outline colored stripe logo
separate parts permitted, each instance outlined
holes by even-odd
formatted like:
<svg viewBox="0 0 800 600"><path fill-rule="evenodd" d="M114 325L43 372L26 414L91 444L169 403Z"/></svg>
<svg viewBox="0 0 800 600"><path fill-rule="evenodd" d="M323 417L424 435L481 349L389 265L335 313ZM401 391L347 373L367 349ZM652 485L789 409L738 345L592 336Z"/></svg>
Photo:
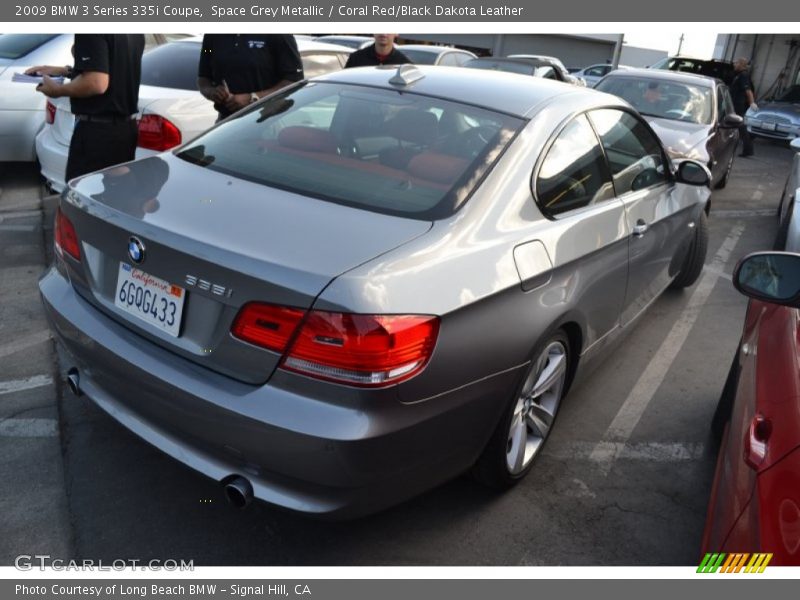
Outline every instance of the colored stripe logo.
<svg viewBox="0 0 800 600"><path fill-rule="evenodd" d="M718 571L721 573L763 573L773 556L773 553L707 553L700 564L697 570L698 573L715 573Z"/></svg>

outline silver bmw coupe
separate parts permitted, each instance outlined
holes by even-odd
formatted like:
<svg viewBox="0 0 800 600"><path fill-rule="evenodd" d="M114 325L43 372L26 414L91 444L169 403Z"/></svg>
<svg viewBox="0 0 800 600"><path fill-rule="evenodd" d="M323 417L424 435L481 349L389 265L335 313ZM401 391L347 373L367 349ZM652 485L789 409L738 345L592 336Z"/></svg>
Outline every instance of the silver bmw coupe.
<svg viewBox="0 0 800 600"><path fill-rule="evenodd" d="M509 488L528 473L547 438L566 391L665 288L690 286L702 271L708 242L704 207L710 194L708 168L690 160L673 162L645 121L624 100L595 91L503 72L406 65L348 70L299 83L246 108L179 149L72 180L62 197L55 224L56 260L39 285L53 330L69 356L69 384L139 436L185 464L220 482L230 502L242 507L255 499L318 516L351 517L379 510L468 471L490 486Z"/></svg>

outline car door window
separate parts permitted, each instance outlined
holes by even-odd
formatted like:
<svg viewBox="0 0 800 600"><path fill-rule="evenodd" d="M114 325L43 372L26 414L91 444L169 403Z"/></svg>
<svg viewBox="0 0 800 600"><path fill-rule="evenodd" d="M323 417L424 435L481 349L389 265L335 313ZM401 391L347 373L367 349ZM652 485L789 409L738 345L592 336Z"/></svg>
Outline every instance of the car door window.
<svg viewBox="0 0 800 600"><path fill-rule="evenodd" d="M735 111L733 103L728 87L725 85L721 85L718 89L719 120L721 121L727 114L735 114Z"/></svg>
<svg viewBox="0 0 800 600"><path fill-rule="evenodd" d="M655 136L640 119L630 113L616 109L601 109L590 112L591 120L599 136L610 167L617 196L666 183L668 177L665 159L661 145Z"/></svg>
<svg viewBox="0 0 800 600"><path fill-rule="evenodd" d="M536 198L540 208L545 215L553 216L601 202L613 198L610 174L597 138L585 115L580 115L568 124L559 134L548 150L536 177Z"/></svg>
<svg viewBox="0 0 800 600"><path fill-rule="evenodd" d="M606 67L599 66L601 67L594 67L589 69L584 73L588 76L603 76L607 71Z"/></svg>

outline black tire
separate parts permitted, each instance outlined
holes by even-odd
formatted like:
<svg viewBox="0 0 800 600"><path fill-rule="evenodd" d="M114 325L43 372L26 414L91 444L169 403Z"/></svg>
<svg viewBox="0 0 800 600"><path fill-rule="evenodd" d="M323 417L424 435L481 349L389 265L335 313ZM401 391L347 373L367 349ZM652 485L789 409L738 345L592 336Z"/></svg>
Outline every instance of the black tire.
<svg viewBox="0 0 800 600"><path fill-rule="evenodd" d="M732 168L733 163L735 154L735 149L731 156L728 163L726 170L722 178L714 187L715 190L724 189L728 182Z"/></svg>
<svg viewBox="0 0 800 600"><path fill-rule="evenodd" d="M500 490L510 488L527 475L549 436L562 400L568 388L571 371L572 356L568 337L563 330L558 330L539 344L533 353L531 361L492 436L472 470L473 477L482 484ZM533 392L551 366L561 377L560 385L547 388L539 396L534 396ZM518 438L516 447L513 439L519 430L524 440ZM515 457L520 457L520 462L513 466L508 463ZM545 432L541 435L546 419L543 415L550 415ZM520 410L520 405L528 407Z"/></svg>
<svg viewBox="0 0 800 600"><path fill-rule="evenodd" d="M792 216L793 210L793 206L789 206L785 219L780 223L773 246L773 250L783 251L786 247L789 226Z"/></svg>
<svg viewBox="0 0 800 600"><path fill-rule="evenodd" d="M706 214L703 211L696 223L695 233L683 264L678 274L669 286L674 289L682 289L693 285L699 277L702 272L706 257L708 244L708 227Z"/></svg>
<svg viewBox="0 0 800 600"><path fill-rule="evenodd" d="M718 447L720 443L726 426L731 416L734 402L738 385L739 374L738 353L738 347L735 354L713 416L710 427L713 438Z"/></svg>

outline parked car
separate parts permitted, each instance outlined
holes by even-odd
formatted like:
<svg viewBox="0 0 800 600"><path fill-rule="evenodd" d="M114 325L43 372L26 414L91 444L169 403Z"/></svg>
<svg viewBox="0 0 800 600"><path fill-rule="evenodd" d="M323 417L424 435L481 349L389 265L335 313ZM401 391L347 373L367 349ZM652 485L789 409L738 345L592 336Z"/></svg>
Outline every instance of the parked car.
<svg viewBox="0 0 800 600"><path fill-rule="evenodd" d="M647 69L629 69L612 71L596 85L595 89L616 95L626 100L644 116L662 140L671 156L693 158L707 165L712 174L712 185L717 188L725 187L731 171L739 136L738 129L743 119L735 114L730 93L726 85L720 81L707 77L681 73Z"/></svg>
<svg viewBox="0 0 800 600"><path fill-rule="evenodd" d="M601 63L588 66L577 70L571 73L575 76L582 78L586 83L587 86L594 87L602 78L613 70L620 69L623 70L631 68L623 65L618 65L615 69L612 64L606 63Z"/></svg>
<svg viewBox="0 0 800 600"><path fill-rule="evenodd" d="M735 552L772 553L771 565L800 565L800 375L797 358L799 351L797 330L800 319L800 255L791 253L761 252L744 257L735 268L733 279L737 289L750 298L740 343L714 417L713 429L722 439L708 508L701 553Z"/></svg>
<svg viewBox="0 0 800 600"><path fill-rule="evenodd" d="M545 60L530 58L504 58L482 57L469 60L463 66L467 68L474 68L494 70L526 75L569 83L563 78L563 74L551 63Z"/></svg>
<svg viewBox="0 0 800 600"><path fill-rule="evenodd" d="M457 66L462 66L469 60L476 58L474 53L456 48L443 46L416 44L404 44L396 47L415 64L426 65Z"/></svg>
<svg viewBox="0 0 800 600"><path fill-rule="evenodd" d="M650 69L677 71L712 77L721 80L728 85L732 83L735 73L733 63L715 59L702 59L684 56L667 57L649 66Z"/></svg>
<svg viewBox="0 0 800 600"><path fill-rule="evenodd" d="M145 54L142 61L142 75L139 97L140 118L137 157L142 157L164 151L190 140L213 125L218 116L211 103L197 91L197 67L201 50L202 36L194 36L167 44ZM58 98L47 103L46 125L36 138L36 149L43 176L53 190L59 192L63 190L68 152L74 126L69 98ZM301 39L297 41L306 77L311 77L343 68L351 49Z"/></svg>
<svg viewBox="0 0 800 600"><path fill-rule="evenodd" d="M545 80L482 70L402 65L395 69L349 69L301 82L245 108L182 148L72 180L56 216L56 262L39 282L43 302L56 337L67 350L70 388L86 395L129 429L183 463L222 483L231 502L242 507L255 498L298 511L329 516L356 516L397 503L471 469L480 481L503 489L525 477L547 438L566 390L667 286L689 287L702 271L707 243L708 170L696 161L672 162L644 120L618 98Z"/></svg>
<svg viewBox="0 0 800 600"><path fill-rule="evenodd" d="M359 36L337 35L326 35L315 37L314 40L321 43L327 43L350 48L352 50L357 50L368 46L374 43L374 38L370 36Z"/></svg>
<svg viewBox="0 0 800 600"><path fill-rule="evenodd" d="M800 85L794 85L778 97L770 101L759 104L759 110L755 111L749 108L745 116L745 123L748 129L753 135L775 139L792 140L800 137Z"/></svg>
<svg viewBox="0 0 800 600"><path fill-rule="evenodd" d="M800 209L796 206L800 199L800 138L796 138L789 144L795 153L790 171L779 203L778 212L779 227L774 249L800 253Z"/></svg>
<svg viewBox="0 0 800 600"><path fill-rule="evenodd" d="M570 73L561 60L552 56L528 54L513 54L508 56L508 58L527 59L535 59L547 61L553 65L558 69L562 76L564 81L580 86L586 86L586 81L582 78Z"/></svg>
<svg viewBox="0 0 800 600"><path fill-rule="evenodd" d="M43 64L67 65L74 63L71 51L74 37L72 34L0 34L0 161L11 161L30 162L36 159L34 140L37 134L43 128L46 97L37 91L35 84L14 82L12 78L15 73L21 73L30 67ZM163 34L145 34L146 49L165 42L169 39Z"/></svg>

